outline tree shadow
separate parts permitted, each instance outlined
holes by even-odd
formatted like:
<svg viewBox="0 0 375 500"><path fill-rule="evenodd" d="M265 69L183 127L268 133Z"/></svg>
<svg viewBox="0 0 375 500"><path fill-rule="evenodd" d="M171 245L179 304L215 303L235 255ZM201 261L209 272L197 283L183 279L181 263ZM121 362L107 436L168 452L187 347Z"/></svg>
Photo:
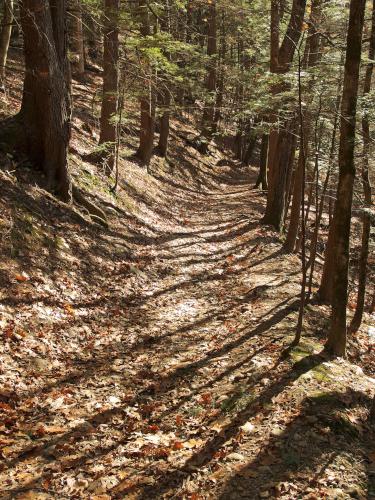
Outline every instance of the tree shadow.
<svg viewBox="0 0 375 500"><path fill-rule="evenodd" d="M221 430L220 434L208 439L204 446L189 458L177 472L173 471L167 473L164 477L160 477L157 486L152 489L145 487L139 497L143 500L149 499L152 493L154 498L162 498L165 493L172 488L177 489L180 487L188 475L199 468L204 467L213 461L216 454L224 445L228 441L233 438L239 433L240 429L249 419L253 418L259 413L263 412L264 407L272 402L272 399L291 386L300 376L321 364L324 358L319 355L312 355L305 358L300 362L295 364L292 371L287 371L284 375L262 391L259 396L255 398L241 411ZM271 373L272 369L267 371Z"/></svg>
<svg viewBox="0 0 375 500"><path fill-rule="evenodd" d="M219 497L222 500L230 498L233 491L246 492L245 498L259 498L259 493L267 491L272 499L280 496L301 497L311 491L321 490L325 498L338 498L340 494L355 498L372 498L375 493L375 479L369 473L366 480L356 476L357 468L350 478L350 471L346 471L347 477L331 471L339 471L345 460L356 462L357 467L361 462L367 463L368 441L365 436L362 422L351 420L350 408L370 405L370 398L365 393L347 389L346 392L323 392L305 398L299 409L299 415L291 419L283 431L269 437L264 448L248 463L237 471L224 486ZM331 476L326 472L328 468L331 472ZM329 477L324 480L324 475Z"/></svg>

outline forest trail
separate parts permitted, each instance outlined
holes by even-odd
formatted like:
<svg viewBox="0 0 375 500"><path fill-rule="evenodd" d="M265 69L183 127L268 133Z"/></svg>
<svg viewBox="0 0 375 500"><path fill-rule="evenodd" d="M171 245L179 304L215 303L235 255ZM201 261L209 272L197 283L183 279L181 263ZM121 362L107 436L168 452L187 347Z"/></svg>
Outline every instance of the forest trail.
<svg viewBox="0 0 375 500"><path fill-rule="evenodd" d="M186 121L173 121L169 161L153 158L149 173L128 156L134 149L131 136L120 160L120 184L117 196L110 194L107 178L84 158L96 145L90 123L91 87L75 85L77 107L70 161L74 181L106 211L110 227L103 228L35 185L35 172L24 166L0 172L2 227L0 277L0 324L3 337L0 354L0 499L56 499L85 498L94 500L174 498L178 499L337 498L370 498L374 491L375 451L367 439L366 408L375 384L360 368L342 360L330 361L318 356L326 337L329 309L317 305L307 311L302 344L288 355L284 355L294 336L300 288L300 258L281 254L281 241L274 232L259 224L264 209L265 195L254 188L255 169L243 167L215 148L203 157L192 147L190 138L197 131Z"/></svg>
<svg viewBox="0 0 375 500"><path fill-rule="evenodd" d="M329 362L318 356L325 312L309 316L303 344L288 356L280 356L293 338L299 289L299 258L281 256L279 239L259 222L264 195L252 189L254 175L216 152L209 161L154 163L151 177L127 160L117 206L112 205L109 230L86 226L70 212L38 197L39 188L31 188L22 195L11 175L2 174L8 206L13 206L13 239L30 222L22 211L26 206L36 231L26 234L20 254L16 250L2 268L2 277L12 282L11 293L2 303L2 324L6 331L0 408L8 418L3 426L0 490L8 492L0 498L87 498L99 500L114 498L224 498L307 498L318 490L323 498L363 498L371 488L371 449L366 445L359 401L371 392L372 383L358 368L343 361ZM48 254L35 252L38 241L51 238ZM27 273L13 267L20 258L30 266ZM130 201L139 208L137 212L127 210ZM185 158L195 154L186 145Z"/></svg>

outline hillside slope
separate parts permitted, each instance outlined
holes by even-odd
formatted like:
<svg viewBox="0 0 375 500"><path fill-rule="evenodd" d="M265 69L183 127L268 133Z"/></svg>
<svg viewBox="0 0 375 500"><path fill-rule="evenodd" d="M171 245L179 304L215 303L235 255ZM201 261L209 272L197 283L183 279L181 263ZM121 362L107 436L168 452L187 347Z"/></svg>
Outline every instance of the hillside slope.
<svg viewBox="0 0 375 500"><path fill-rule="evenodd" d="M319 354L326 335L328 310L322 306L308 309L302 345L285 355L294 334L299 291L300 265L298 257L281 255L279 238L259 224L264 204L264 194L253 189L255 170L242 167L216 148L203 158L188 142L195 129L185 121L174 121L169 161L155 157L148 172L129 157L136 143L131 135L120 162L120 185L114 196L99 167L84 160L95 147L95 121L90 113L91 86L75 85L76 107L71 162L75 181L107 213L109 228L102 227L76 208L60 203L40 187L44 182L31 169L3 158L0 200L1 245L0 352L0 484L1 498L87 498L101 500L112 498L225 498L372 498L375 494L375 449L366 420L368 404L375 390L375 381L364 374L361 368L342 360L330 361Z"/></svg>

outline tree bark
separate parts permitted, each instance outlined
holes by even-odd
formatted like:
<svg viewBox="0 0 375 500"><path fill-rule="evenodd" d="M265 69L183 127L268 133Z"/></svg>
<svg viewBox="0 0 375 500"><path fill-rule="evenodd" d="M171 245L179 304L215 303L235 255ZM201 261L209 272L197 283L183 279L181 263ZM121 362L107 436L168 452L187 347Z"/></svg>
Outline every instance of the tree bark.
<svg viewBox="0 0 375 500"><path fill-rule="evenodd" d="M207 55L209 59L207 70L206 89L209 95L208 99L205 103L202 119L202 124L201 145L200 149L203 154L207 153L209 143L212 139L214 119L215 117L215 98L217 74L217 62L216 58L217 54L217 30L216 7L216 0L212 0L208 8L208 25L207 48Z"/></svg>
<svg viewBox="0 0 375 500"><path fill-rule="evenodd" d="M349 328L349 333L356 333L361 326L365 303L367 275L367 266L369 251L369 243L371 227L371 218L369 213L365 212L362 217L362 240L358 274L358 288L356 309ZM372 200L372 191L369 174L369 161L371 140L370 133L370 126L368 114L366 112L362 119L363 150L362 181L366 208L370 208ZM373 61L375 54L375 0L373 0L372 22L369 53L369 62L366 69L364 84L363 95L365 96L369 94L371 90L371 84L374 65Z"/></svg>
<svg viewBox="0 0 375 500"><path fill-rule="evenodd" d="M70 23L69 38L72 55L71 65L73 74L77 79L82 80L84 79L85 69L84 40L83 32L82 11L81 0L70 0L69 12L70 16Z"/></svg>
<svg viewBox="0 0 375 500"><path fill-rule="evenodd" d="M267 162L268 148L269 134L263 134L262 139L260 155L260 159L259 174L255 186L257 189L261 185L263 190L267 190L268 186L267 179Z"/></svg>
<svg viewBox="0 0 375 500"><path fill-rule="evenodd" d="M275 144L279 157L277 161L277 172L271 169L269 172L269 179L266 214L263 219L263 223L271 225L278 231L282 230L283 226L287 197L288 186L290 186L291 171L296 147L295 126L295 120L293 119L286 123L286 128L277 133L277 141ZM268 157L270 156L270 151L273 135L271 132ZM270 194L271 188L273 192Z"/></svg>
<svg viewBox="0 0 375 500"><path fill-rule="evenodd" d="M285 243L283 248L286 253L293 253L300 225L300 221L302 194L302 189L301 182L303 169L305 168L301 154L300 154L295 176L295 180L293 189L292 206L289 226ZM306 42L303 64L304 70L317 64L320 58L319 54L320 36L317 27L319 25L321 14L321 0L313 0L311 6L311 11L309 25L308 38ZM311 123L311 112L307 110L304 117L304 156L307 162L309 154L309 142ZM313 83L311 83L309 88L313 88Z"/></svg>
<svg viewBox="0 0 375 500"><path fill-rule="evenodd" d="M12 25L14 16L13 12L14 4L14 0L4 0L3 9L3 14L2 27L0 37L0 87L3 91L5 88L5 72L9 46L12 30Z"/></svg>
<svg viewBox="0 0 375 500"><path fill-rule="evenodd" d="M305 167L304 163L303 163L308 154L307 149L308 145L306 135L305 137L305 155L304 157L300 154L297 167L295 173L294 183L293 188L292 205L288 230L285 242L283 246L283 251L286 253L293 253L295 246L300 224L300 220L302 196L302 181L303 171Z"/></svg>
<svg viewBox="0 0 375 500"><path fill-rule="evenodd" d="M168 89L164 89L162 96L162 100L163 112L160 118L160 131L158 144L157 148L157 152L160 156L166 158L168 151L168 143L170 127L170 109L171 97L170 93Z"/></svg>
<svg viewBox="0 0 375 500"><path fill-rule="evenodd" d="M326 345L326 350L334 355L345 356L347 336L346 325L346 312L348 296L348 276L351 215L355 169L354 159L355 137L356 115L363 26L364 22L365 0L351 0L348 30L341 118L339 158L339 176L336 202L334 212L333 223L331 229L335 244L334 251L334 261L332 287L332 305L331 324L328 339Z"/></svg>
<svg viewBox="0 0 375 500"><path fill-rule="evenodd" d="M100 122L100 134L99 145L103 145L105 148L104 156L106 164L106 168L108 175L112 172L114 164L117 134L118 127L117 120L119 93L119 25L119 16L120 0L105 0L104 7L104 34L103 73L103 87L102 102Z"/></svg>
<svg viewBox="0 0 375 500"><path fill-rule="evenodd" d="M284 158L288 153L288 140L292 142L292 138L285 139L285 131L291 128L291 124L284 123L282 128L278 131L275 130L271 132L269 140L268 162L269 178L266 212L262 223L274 226L276 230L281 231L283 226L286 198L285 192L287 185L285 181L290 172L285 172L285 165ZM287 30L280 48L278 48L280 11L280 7L277 0L271 1L271 59L270 68L272 73L285 74L289 71L299 41L301 36L306 5L306 0L293 0L292 10ZM275 95L285 90L284 86L276 86L273 90ZM272 121L277 121L275 116Z"/></svg>
<svg viewBox="0 0 375 500"><path fill-rule="evenodd" d="M143 164L148 165L151 159L153 148L153 144L155 132L156 97L153 87L151 69L147 67L146 72L144 85L147 90L143 95L140 101L141 114L140 123L140 141L138 149L135 155ZM150 28L147 1L145 0L139 0L139 11L141 24L140 27L141 36L146 37L150 35Z"/></svg>
<svg viewBox="0 0 375 500"><path fill-rule="evenodd" d="M9 121L9 125L15 132L16 152L25 154L36 166L43 168L47 179L49 189L55 192L65 201L71 201L71 183L68 166L68 147L70 136L70 123L69 64L67 56L66 4L64 0L23 0L20 10L24 41L25 67L25 74L22 104L20 112L14 119ZM4 124L2 133L6 133L8 125Z"/></svg>

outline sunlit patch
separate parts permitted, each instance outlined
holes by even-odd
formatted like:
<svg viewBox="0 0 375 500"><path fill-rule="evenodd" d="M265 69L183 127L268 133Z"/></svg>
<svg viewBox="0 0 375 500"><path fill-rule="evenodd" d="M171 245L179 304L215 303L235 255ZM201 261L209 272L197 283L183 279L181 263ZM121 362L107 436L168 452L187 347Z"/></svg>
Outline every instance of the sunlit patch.
<svg viewBox="0 0 375 500"><path fill-rule="evenodd" d="M202 312L202 303L195 299L191 299L182 301L174 305L174 307L168 310L168 317L171 321L179 319L195 317Z"/></svg>

